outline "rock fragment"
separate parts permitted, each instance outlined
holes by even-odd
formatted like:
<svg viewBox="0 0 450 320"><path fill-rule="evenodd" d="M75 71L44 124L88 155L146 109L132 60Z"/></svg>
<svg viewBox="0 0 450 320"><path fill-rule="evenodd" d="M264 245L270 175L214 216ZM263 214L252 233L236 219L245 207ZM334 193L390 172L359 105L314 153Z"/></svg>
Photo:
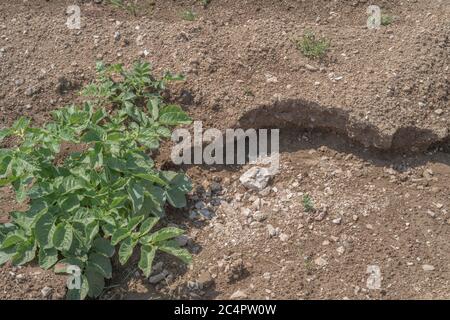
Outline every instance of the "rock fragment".
<svg viewBox="0 0 450 320"><path fill-rule="evenodd" d="M422 269L426 272L434 271L435 269L435 267L433 265L425 264L423 266L422 264Z"/></svg>
<svg viewBox="0 0 450 320"><path fill-rule="evenodd" d="M268 168L257 167L253 167L245 172L239 179L242 184L247 188L252 190L259 191L263 190L268 184L273 175Z"/></svg>
<svg viewBox="0 0 450 320"><path fill-rule="evenodd" d="M246 293L245 292L241 290L238 290L234 292L230 297L231 300L233 300L246 299L248 297Z"/></svg>

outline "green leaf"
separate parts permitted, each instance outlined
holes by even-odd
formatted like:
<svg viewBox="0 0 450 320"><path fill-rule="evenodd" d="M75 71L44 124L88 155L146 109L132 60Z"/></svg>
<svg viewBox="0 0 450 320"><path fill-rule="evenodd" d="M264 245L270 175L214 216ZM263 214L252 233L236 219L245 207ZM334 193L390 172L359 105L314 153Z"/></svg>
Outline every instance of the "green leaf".
<svg viewBox="0 0 450 320"><path fill-rule="evenodd" d="M154 162L148 155L134 152L135 153L128 153L126 161L127 171L134 173L132 174L147 173L151 173L153 172L152 168L154 167Z"/></svg>
<svg viewBox="0 0 450 320"><path fill-rule="evenodd" d="M48 269L55 265L58 260L58 253L56 249L55 248L52 248L48 249L40 249L38 254L39 260L39 265L44 269Z"/></svg>
<svg viewBox="0 0 450 320"><path fill-rule="evenodd" d="M124 134L121 132L110 132L112 133L108 133L107 139L106 139L107 141L118 142L124 139Z"/></svg>
<svg viewBox="0 0 450 320"><path fill-rule="evenodd" d="M182 113L184 112L180 106L172 104L173 105L167 105L162 108L160 112L160 116L161 115L169 113Z"/></svg>
<svg viewBox="0 0 450 320"><path fill-rule="evenodd" d="M115 208L120 208L124 206L124 202L128 199L128 196L126 195L122 196L115 196L115 197L111 203L109 207L112 209Z"/></svg>
<svg viewBox="0 0 450 320"><path fill-rule="evenodd" d="M13 159L12 155L10 150L6 149L0 149L0 176L2 176L6 175L9 167Z"/></svg>
<svg viewBox="0 0 450 320"><path fill-rule="evenodd" d="M178 208L182 208L186 206L187 204L186 195L185 197L185 192L175 188L172 189L166 191L167 200L173 207Z"/></svg>
<svg viewBox="0 0 450 320"><path fill-rule="evenodd" d="M13 175L11 175L9 176L4 178L0 178L0 187L2 187L8 185L14 181L17 180L17 177Z"/></svg>
<svg viewBox="0 0 450 320"><path fill-rule="evenodd" d="M30 120L30 119L24 117L20 117L18 120L13 123L12 128L13 130L18 131L23 130L29 126Z"/></svg>
<svg viewBox="0 0 450 320"><path fill-rule="evenodd" d="M58 224L54 232L52 240L53 246L59 250L63 251L64 250L69 250L71 246L73 238L73 231L72 227L68 224L64 223L59 223L61 224Z"/></svg>
<svg viewBox="0 0 450 320"><path fill-rule="evenodd" d="M5 138L11 135L12 134L12 130L8 128L4 128L6 129L1 129L0 132L0 142L2 142L4 138Z"/></svg>
<svg viewBox="0 0 450 320"><path fill-rule="evenodd" d="M126 162L124 160L113 157L105 157L105 164L111 169L120 172L125 172L125 171L127 168Z"/></svg>
<svg viewBox="0 0 450 320"><path fill-rule="evenodd" d="M61 209L65 212L72 212L80 207L80 202L77 195L72 194L65 198L61 201Z"/></svg>
<svg viewBox="0 0 450 320"><path fill-rule="evenodd" d="M8 247L10 248L0 250L0 266L2 265L11 259L16 253L16 247Z"/></svg>
<svg viewBox="0 0 450 320"><path fill-rule="evenodd" d="M36 222L35 229L35 233L37 241L41 248L52 248L52 242L51 240L53 237L55 218L51 213L46 212L39 217Z"/></svg>
<svg viewBox="0 0 450 320"><path fill-rule="evenodd" d="M106 111L103 109L98 109L92 116L92 121L94 124L98 124L101 120L105 118L107 115Z"/></svg>
<svg viewBox="0 0 450 320"><path fill-rule="evenodd" d="M119 242L128 237L132 234L131 233L128 228L118 228L113 234L111 239L111 243L114 245L118 244Z"/></svg>
<svg viewBox="0 0 450 320"><path fill-rule="evenodd" d="M185 174L179 173L175 173L175 175L168 175L171 177L170 180L171 184L178 189L187 193L188 192L192 190L192 184L190 180ZM166 177L168 177L167 174Z"/></svg>
<svg viewBox="0 0 450 320"><path fill-rule="evenodd" d="M97 142L104 140L102 138L101 132L98 131L100 130L90 129L82 136L81 141L86 143Z"/></svg>
<svg viewBox="0 0 450 320"><path fill-rule="evenodd" d="M146 187L148 192L146 195L141 213L145 214L149 214L160 217L164 215L164 208L166 201L165 191L161 188L153 185Z"/></svg>
<svg viewBox="0 0 450 320"><path fill-rule="evenodd" d="M136 244L137 243L130 238L132 237L129 237L122 242L119 249L119 260L122 265L124 265L128 260L132 254L133 252L133 250Z"/></svg>
<svg viewBox="0 0 450 320"><path fill-rule="evenodd" d="M132 182L129 187L128 190L128 194L130 195L133 206L134 212L138 212L141 208L143 204L144 200L144 189L142 184Z"/></svg>
<svg viewBox="0 0 450 320"><path fill-rule="evenodd" d="M147 243L140 242L144 244L158 243L166 240L171 239L183 234L184 232L183 230L178 228L172 227L168 227L161 229L150 235L144 238L143 239L142 237L143 241L147 241Z"/></svg>
<svg viewBox="0 0 450 320"><path fill-rule="evenodd" d="M162 186L167 186L167 184L163 179L159 178L156 174L144 173L136 173L138 174L134 174L134 176L151 182L156 183Z"/></svg>
<svg viewBox="0 0 450 320"><path fill-rule="evenodd" d="M140 259L138 265L139 267L143 272L146 277L150 276L152 270L152 266L156 251L156 248L152 246L142 246L141 249L141 254Z"/></svg>
<svg viewBox="0 0 450 320"><path fill-rule="evenodd" d="M159 116L159 99L157 98L153 98L148 100L147 107L148 109L151 113L153 120L157 120Z"/></svg>
<svg viewBox="0 0 450 320"><path fill-rule="evenodd" d="M155 150L159 148L160 144L160 139L157 133L152 130L148 129L144 129L146 130L141 130L137 139L138 142L150 150Z"/></svg>
<svg viewBox="0 0 450 320"><path fill-rule="evenodd" d="M93 243L92 242L97 235L99 231L99 223L95 220L92 221L86 224L85 231L86 236L89 243Z"/></svg>
<svg viewBox="0 0 450 320"><path fill-rule="evenodd" d="M13 218L14 224L18 225L27 235L31 235L32 229L36 220L39 216L41 214L47 209L45 208L42 210L38 210L41 212L34 212L39 209L35 207L33 208L32 208L26 212L13 212L9 215Z"/></svg>
<svg viewBox="0 0 450 320"><path fill-rule="evenodd" d="M127 227L130 232L134 231L134 230L139 224L139 223L143 221L145 217L143 216L145 215L138 215L140 216L136 216L132 218L131 218L127 226Z"/></svg>
<svg viewBox="0 0 450 320"><path fill-rule="evenodd" d="M17 226L11 223L0 223L0 241L3 241L4 237L10 233L15 231L17 230Z"/></svg>
<svg viewBox="0 0 450 320"><path fill-rule="evenodd" d="M68 300L84 300L88 294L89 292L89 285L87 277L85 275L81 275L80 283L81 285L80 289L70 289L67 291L66 298ZM102 284L99 281L98 285Z"/></svg>
<svg viewBox="0 0 450 320"><path fill-rule="evenodd" d="M88 296L95 298L99 296L100 296L104 289L105 285L105 281L103 276L101 273L97 272L97 270L90 267L87 267L85 273L88 285Z"/></svg>
<svg viewBox="0 0 450 320"><path fill-rule="evenodd" d="M171 74L173 73L166 71L163 78L164 81L182 81L186 79L184 75L180 74ZM209 0L201 0L204 1L211 1Z"/></svg>
<svg viewBox="0 0 450 320"><path fill-rule="evenodd" d="M111 257L114 255L115 249L113 245L111 245L110 241L104 238L99 237L94 240L94 248L96 252L106 256L107 257Z"/></svg>
<svg viewBox="0 0 450 320"><path fill-rule="evenodd" d="M174 105L169 105L160 110L159 118L159 122L162 124L169 125L173 125L190 124L192 121L190 117L178 106Z"/></svg>
<svg viewBox="0 0 450 320"><path fill-rule="evenodd" d="M27 238L22 234L18 232L13 232L15 233L8 234L5 238L1 244L0 250L1 249L5 249L15 245L19 243L21 243L27 240Z"/></svg>
<svg viewBox="0 0 450 320"><path fill-rule="evenodd" d="M179 247L177 243L173 241L166 241L168 242L159 243L158 245L158 249L162 251L172 255L178 258L183 261L183 262L188 264L192 262L192 257L189 252L185 249Z"/></svg>
<svg viewBox="0 0 450 320"><path fill-rule="evenodd" d="M69 176L64 178L60 187L63 194L64 193L69 193L80 189L84 189L86 186L86 184L84 180L80 178L72 176Z"/></svg>
<svg viewBox="0 0 450 320"><path fill-rule="evenodd" d="M89 267L94 269L104 277L107 278L111 278L112 276L112 268L111 264L110 259L100 254L96 253L92 253L89 255L88 266Z"/></svg>
<svg viewBox="0 0 450 320"><path fill-rule="evenodd" d="M166 191L166 195L168 200L171 205L177 208L181 208L186 206L186 201L185 194L191 190L192 186L191 182L186 175L169 171L167 171L162 173L162 176L171 184L171 188Z"/></svg>
<svg viewBox="0 0 450 320"><path fill-rule="evenodd" d="M148 217L141 225L139 231L139 235L142 236L146 235L157 223L159 220L159 218L157 217Z"/></svg>
<svg viewBox="0 0 450 320"><path fill-rule="evenodd" d="M21 203L26 199L27 195L27 191L28 183L25 181L21 179L20 180L16 180L13 184L13 185L18 182L19 182L18 188L16 190L16 198L17 202Z"/></svg>
<svg viewBox="0 0 450 320"><path fill-rule="evenodd" d="M157 128L156 131L158 134L159 135L164 138L170 138L171 136L171 130L169 128L162 126L161 126Z"/></svg>
<svg viewBox="0 0 450 320"><path fill-rule="evenodd" d="M15 265L22 265L27 263L31 261L35 258L36 252L36 245L35 240L34 238L30 238L29 240L18 245L17 248L16 254L12 257L12 263Z"/></svg>

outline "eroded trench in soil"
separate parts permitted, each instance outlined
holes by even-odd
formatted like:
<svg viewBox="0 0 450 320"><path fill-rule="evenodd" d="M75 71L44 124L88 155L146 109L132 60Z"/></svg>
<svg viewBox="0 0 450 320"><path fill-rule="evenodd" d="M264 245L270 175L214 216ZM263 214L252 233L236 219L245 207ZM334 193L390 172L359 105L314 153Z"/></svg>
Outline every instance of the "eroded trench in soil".
<svg viewBox="0 0 450 320"><path fill-rule="evenodd" d="M351 117L348 112L339 108L324 107L317 104L300 99L292 99L256 107L245 113L232 125L232 129L256 129L258 156L261 156L259 148L260 134L259 129L268 129L267 142L267 150L269 155L272 151L270 129L279 129L279 153L290 153L304 149L317 149L324 145L345 154L353 154L374 164L385 166L392 165L400 171L402 166L397 164L405 160L414 158L413 162L418 165L427 161L426 152L441 152L443 156L437 161L450 165L450 136L447 129L440 134L433 131L412 126L396 128L384 131L372 124L359 121ZM222 148L224 165L209 165L195 164L194 158L195 146L190 149L192 165L182 166L186 169L199 165L202 169L215 168L212 170L239 171L242 165L250 162L249 151L251 142L248 135L240 138L245 140L245 163L237 162L238 138L234 137L234 145L228 146L226 130L222 130ZM230 147L234 149L234 160L230 162L226 158L227 151ZM166 158L163 165L175 168L174 164ZM203 141L202 150L210 143Z"/></svg>
<svg viewBox="0 0 450 320"><path fill-rule="evenodd" d="M245 113L235 122L231 129L257 129L257 139L259 144L259 129L268 129L268 144L267 149L270 154L271 148L270 129L279 129L280 141L279 149L280 153L288 153L307 148L317 149L324 145L336 150L346 153L353 153L372 162L388 162L398 157L420 155L427 151L439 151L447 154L450 153L450 136L447 129L440 133L412 126L396 128L382 131L375 125L352 118L347 111L338 108L324 107L317 104L300 99L291 99L256 107ZM239 170L239 164L236 160L236 154L233 164L238 163L237 167L228 164L225 155L228 148L226 131L222 130L223 151L224 155L223 162L229 165L220 167L224 170ZM242 138L245 139L245 164L249 161L250 140L248 135ZM233 148L237 150L238 138L235 136ZM191 163L194 163L194 146L191 150ZM203 150L207 143L203 142Z"/></svg>
<svg viewBox="0 0 450 320"><path fill-rule="evenodd" d="M325 107L300 99L278 101L274 104L257 107L244 114L238 121L235 127L245 129L251 128L258 129L266 128L280 129L282 133L287 131L291 132L311 131L328 134L334 134L346 140L354 146L367 148L377 152L392 154L398 154L425 151L431 148L437 148L448 151L450 140L448 128L439 133L427 129L423 129L412 126L402 127L384 131L372 124L354 119L345 111L339 108Z"/></svg>

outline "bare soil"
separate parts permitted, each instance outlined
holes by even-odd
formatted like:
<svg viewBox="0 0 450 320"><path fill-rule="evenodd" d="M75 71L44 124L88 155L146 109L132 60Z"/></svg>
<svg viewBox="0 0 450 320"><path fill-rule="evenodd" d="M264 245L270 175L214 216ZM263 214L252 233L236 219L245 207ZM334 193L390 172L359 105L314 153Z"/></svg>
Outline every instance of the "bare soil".
<svg viewBox="0 0 450 320"><path fill-rule="evenodd" d="M281 128L281 170L266 189L259 193L247 191L238 180L248 167L184 166L196 186L186 211L170 213L166 221L186 228L189 238L186 245L194 256L194 263L187 268L176 261L160 255L154 275L164 271L165 279L155 284L146 279L130 265L118 269L102 299L146 299L169 298L209 299L233 297L256 299L450 299L450 159L449 150L450 0L377 1L353 0L331 1L250 1L212 0L206 9L197 1L137 1L139 9L137 17L108 5L85 1L23 1L15 3L0 0L0 128L10 124L21 115L32 117L36 124L46 121L51 110L79 101L78 90L93 79L95 61L131 63L139 58L151 61L157 74L167 70L187 74L187 81L172 85L167 97L182 105L194 119L203 121L204 127ZM42 290L45 286L53 288L46 298L62 298L65 280L45 271L33 277L37 267L17 268L6 266L0 269L0 299L44 298ZM323 60L311 60L302 55L293 42L310 29L330 40L330 51ZM366 7L375 3L395 18L393 23L378 30L366 29ZM81 7L81 30L70 30L65 26L67 6L74 3ZM10 190L1 190L0 222L7 221L8 212L17 208ZM373 290L367 287L367 267L376 265L381 269L381 289ZM202 200L213 215L210 219L193 216L192 209ZM316 211L306 213L301 202L304 194L310 194ZM196 21L183 21L181 13L189 8L197 14ZM157 159L169 166L169 144ZM23 272L29 281L21 281Z"/></svg>

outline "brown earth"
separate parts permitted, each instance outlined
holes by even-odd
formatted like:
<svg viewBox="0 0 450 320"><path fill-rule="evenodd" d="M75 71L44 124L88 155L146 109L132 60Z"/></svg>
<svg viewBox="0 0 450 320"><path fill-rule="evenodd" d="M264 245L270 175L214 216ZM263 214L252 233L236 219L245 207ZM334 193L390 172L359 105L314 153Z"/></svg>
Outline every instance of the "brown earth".
<svg viewBox="0 0 450 320"><path fill-rule="evenodd" d="M205 9L196 1L138 1L140 12L137 17L107 5L78 1L25 1L18 3L0 0L0 127L9 124L21 115L28 115L40 124L47 119L49 111L78 100L78 88L94 79L94 60L129 64L140 57L151 62L157 74L167 70L187 74L187 81L172 85L170 97L181 104L195 120L202 120L204 127L234 127L281 128L281 171L266 190L258 194L244 190L238 178L247 168L185 167L199 189L191 196L192 206L202 200L215 215L212 219L189 217L191 210L169 216L167 221L187 228L189 236L187 246L194 254L194 264L187 269L174 260L158 257L163 263L155 273L166 271L165 280L152 285L130 266L119 272L102 298L188 298L197 299L228 298L237 291L241 298L307 299L322 298L450 299L450 263L450 205L449 106L450 0L377 1L214 1ZM309 60L297 50L292 40L300 38L307 28L331 40L330 52L323 61ZM0 276L0 298L31 298L26 285L9 274L10 267L3 267ZM395 18L393 23L376 31L366 29L366 7L375 3ZM82 28L70 31L65 25L67 5L81 6ZM379 265L382 277L381 290L370 290L366 286L369 265ZM36 286L47 286L60 293L65 283L49 275L45 283L38 281ZM9 190L1 195L3 216L14 208ZM304 212L301 199L306 192L310 195L317 210L313 213ZM188 8L198 13L195 22L181 19L181 12ZM270 237L269 227L280 228ZM168 158L167 152L162 152L161 161ZM35 271L25 269L27 276Z"/></svg>

